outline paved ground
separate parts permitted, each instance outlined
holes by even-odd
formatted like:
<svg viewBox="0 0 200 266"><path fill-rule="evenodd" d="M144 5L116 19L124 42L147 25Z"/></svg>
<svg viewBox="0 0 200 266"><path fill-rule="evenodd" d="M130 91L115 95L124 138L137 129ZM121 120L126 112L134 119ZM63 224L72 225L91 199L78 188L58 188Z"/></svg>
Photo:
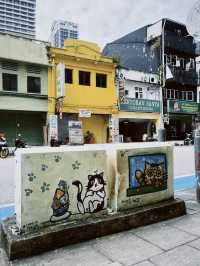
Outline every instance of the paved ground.
<svg viewBox="0 0 200 266"><path fill-rule="evenodd" d="M9 263L4 252L0 245L0 266L6 266L10 265L17 266L58 266L121 266L125 265L130 266L134 265L141 266L200 266L200 205L195 200L195 190L188 190L186 191L177 192L176 197L183 198L186 202L188 214L183 217L152 225L97 239L76 245L70 246L38 256Z"/></svg>
<svg viewBox="0 0 200 266"><path fill-rule="evenodd" d="M10 158L4 159L0 159L0 186L1 190L0 197L0 205L12 203L14 202L14 167L15 163L14 156ZM175 147L174 150L174 176L194 175L194 150L193 146L181 146L179 147Z"/></svg>

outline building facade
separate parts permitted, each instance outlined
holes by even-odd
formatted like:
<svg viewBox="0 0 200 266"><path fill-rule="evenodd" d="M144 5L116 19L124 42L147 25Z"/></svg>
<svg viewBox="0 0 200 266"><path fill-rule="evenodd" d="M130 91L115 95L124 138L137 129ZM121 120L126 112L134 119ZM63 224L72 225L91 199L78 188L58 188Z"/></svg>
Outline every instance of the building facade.
<svg viewBox="0 0 200 266"><path fill-rule="evenodd" d="M163 115L167 118L165 124L167 140L183 140L186 136L187 133L192 133L196 126L196 121L199 110L199 105L197 102L197 93L198 77L196 71L196 56L197 58L196 47L193 37L189 35L185 25L168 19L164 19L148 27L147 32L147 41L151 43L160 42L160 50L162 54L161 63L162 69L164 70L162 82L163 92Z"/></svg>
<svg viewBox="0 0 200 266"><path fill-rule="evenodd" d="M18 38L8 35L0 35L0 122L1 120L0 131L5 133L9 144L13 147L15 139L20 136L26 141L28 145L41 145L45 142L43 133L46 125L46 119L48 104L47 100L48 84L48 60L46 47L47 43L16 37Z"/></svg>
<svg viewBox="0 0 200 266"><path fill-rule="evenodd" d="M109 44L107 44L103 51L104 55L113 56L118 60L120 65L130 70L139 71L159 76L159 82L162 89L161 97L160 130L164 126L166 130L166 136L167 140L181 140L185 138L186 133L191 133L195 126L195 121L199 110L199 106L197 102L197 85L198 81L196 71L196 52L193 38L188 33L185 25L173 21L168 19L163 19L151 25L148 25L129 34Z"/></svg>
<svg viewBox="0 0 200 266"><path fill-rule="evenodd" d="M140 72L132 70L122 69L124 68L117 68L117 81L119 104L119 113L115 115L115 118L118 118L119 128L119 140L123 142L140 142L145 139L152 140L156 137L156 129L158 129L160 125L160 97L161 89L159 83L159 76L154 74Z"/></svg>
<svg viewBox="0 0 200 266"><path fill-rule="evenodd" d="M117 95L115 85L115 65L112 59L101 55L100 49L96 44L78 40L69 39L65 41L65 45L63 49L54 48L50 48L51 66L49 70L49 103L48 107L49 115L55 114L56 107L60 99L59 98L58 92L56 92L56 69L60 63L64 63L64 95L62 98L63 103L61 108L62 116L58 116L58 139L63 142L69 135L69 131L68 122L72 120L75 121L81 121L83 126L83 133L85 137L88 131L94 136L94 143L107 143L109 136L109 123L112 116L114 114L118 111L117 106ZM83 115L83 113L87 113L87 115Z"/></svg>
<svg viewBox="0 0 200 266"><path fill-rule="evenodd" d="M0 32L12 34L29 38L35 38L35 26L36 0L1 0L0 3Z"/></svg>
<svg viewBox="0 0 200 266"><path fill-rule="evenodd" d="M64 47L64 40L69 38L74 39L78 39L79 37L79 35L78 24L72 22L60 20L56 20L58 21L54 21L54 22L51 29L51 35L50 40L51 38L51 44L53 47L62 48Z"/></svg>

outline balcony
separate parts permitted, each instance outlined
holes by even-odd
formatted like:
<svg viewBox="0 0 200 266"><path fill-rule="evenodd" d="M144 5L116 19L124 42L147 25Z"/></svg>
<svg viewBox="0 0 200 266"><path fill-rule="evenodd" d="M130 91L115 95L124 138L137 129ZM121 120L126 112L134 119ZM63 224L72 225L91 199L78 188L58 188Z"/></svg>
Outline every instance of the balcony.
<svg viewBox="0 0 200 266"><path fill-rule="evenodd" d="M198 84L198 76L195 69L187 70L189 71L184 70L179 67L169 67L173 76L173 78L166 81L169 82L174 82L178 83L182 85L190 85L197 86Z"/></svg>
<svg viewBox="0 0 200 266"><path fill-rule="evenodd" d="M165 31L165 49L167 48L176 51L177 53L181 53L191 55L196 55L195 50L195 45L191 36L187 36L183 37L184 36L178 36L177 34L167 31Z"/></svg>

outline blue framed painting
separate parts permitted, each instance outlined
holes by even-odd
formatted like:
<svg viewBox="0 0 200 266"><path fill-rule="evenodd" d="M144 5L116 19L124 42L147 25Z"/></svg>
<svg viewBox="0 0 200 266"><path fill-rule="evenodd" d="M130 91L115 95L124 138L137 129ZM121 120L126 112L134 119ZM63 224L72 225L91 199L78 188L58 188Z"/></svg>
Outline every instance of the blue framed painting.
<svg viewBox="0 0 200 266"><path fill-rule="evenodd" d="M128 157L129 165L129 187L127 190L127 196L141 195L143 194L156 192L168 189L167 188L167 180L168 176L166 154L157 153L155 154L147 154L131 156Z"/></svg>

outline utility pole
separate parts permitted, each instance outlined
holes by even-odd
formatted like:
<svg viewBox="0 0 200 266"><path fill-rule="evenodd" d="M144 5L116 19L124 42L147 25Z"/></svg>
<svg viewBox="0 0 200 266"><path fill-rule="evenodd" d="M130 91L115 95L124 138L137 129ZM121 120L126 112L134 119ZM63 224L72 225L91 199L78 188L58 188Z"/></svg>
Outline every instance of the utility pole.
<svg viewBox="0 0 200 266"><path fill-rule="evenodd" d="M162 32L161 36L162 40L162 70L161 68L162 73L162 77L161 81L162 81L160 93L160 103L161 107L160 114L160 127L158 131L158 141L163 142L165 141L165 131L163 117L164 117L163 108L163 91L165 87L165 63L164 59L165 45L165 38L164 33L165 29L166 19L165 19L162 26Z"/></svg>

